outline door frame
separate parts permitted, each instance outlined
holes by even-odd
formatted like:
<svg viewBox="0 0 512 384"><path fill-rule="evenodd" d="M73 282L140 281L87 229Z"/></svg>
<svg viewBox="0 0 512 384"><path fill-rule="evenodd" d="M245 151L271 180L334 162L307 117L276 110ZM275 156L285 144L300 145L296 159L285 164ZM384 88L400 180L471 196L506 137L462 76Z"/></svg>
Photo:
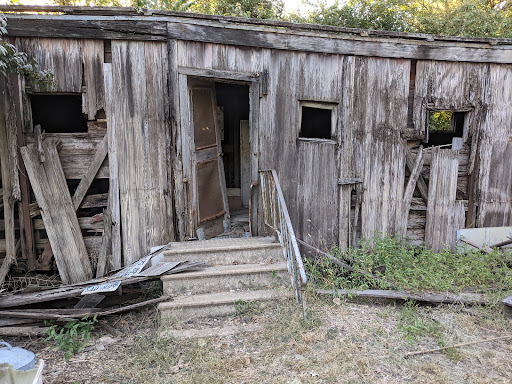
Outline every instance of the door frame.
<svg viewBox="0 0 512 384"><path fill-rule="evenodd" d="M179 98L178 127L177 132L181 138L176 138L177 149L181 154L182 180L175 180L184 184L182 188L176 188L174 193L184 196L175 196L176 210L184 214L178 216L178 220L186 221L179 224L179 228L185 228L185 233L179 233L180 240L195 236L194 232L199 223L197 186L195 180L194 164L195 160L193 145L194 141L194 133L192 125L190 98L190 88L191 80L208 80L216 82L228 82L249 85L249 121L251 156L251 173L250 177L253 184L258 182L259 125L260 95L260 79L259 74L184 67L178 66L178 88ZM257 218L258 206L257 197L254 193L250 202L251 209L250 216L252 228L257 229Z"/></svg>

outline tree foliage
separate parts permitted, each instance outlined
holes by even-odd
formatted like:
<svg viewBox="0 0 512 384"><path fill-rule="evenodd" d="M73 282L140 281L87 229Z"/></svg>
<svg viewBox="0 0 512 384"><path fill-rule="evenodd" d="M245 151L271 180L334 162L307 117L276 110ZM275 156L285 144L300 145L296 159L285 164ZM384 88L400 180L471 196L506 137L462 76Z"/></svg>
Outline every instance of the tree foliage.
<svg viewBox="0 0 512 384"><path fill-rule="evenodd" d="M291 19L295 21L356 28L451 35L456 36L492 37L503 37L512 38L512 3L508 0L425 0L408 2L401 0L349 0L345 4L338 0L332 5L327 5L326 0L321 0L317 4L309 3L313 8L308 15L291 15Z"/></svg>
<svg viewBox="0 0 512 384"><path fill-rule="evenodd" d="M53 0L57 5L63 5L102 6L130 6L139 9L156 9L180 11L243 17L249 18L270 19L279 19L283 17L284 4L282 0Z"/></svg>

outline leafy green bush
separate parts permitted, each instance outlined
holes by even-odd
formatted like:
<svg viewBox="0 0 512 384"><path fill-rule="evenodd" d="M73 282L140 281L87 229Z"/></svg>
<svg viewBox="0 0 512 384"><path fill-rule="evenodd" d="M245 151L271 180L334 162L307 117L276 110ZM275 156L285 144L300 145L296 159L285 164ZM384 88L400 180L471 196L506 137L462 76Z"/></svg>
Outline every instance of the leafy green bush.
<svg viewBox="0 0 512 384"><path fill-rule="evenodd" d="M305 263L311 278L317 286L325 288L364 289L386 289L393 288L416 292L426 290L460 292L467 288L477 291L491 291L498 292L512 290L512 254L495 250L489 254L484 254L478 251L461 249L454 253L447 249L438 253L432 251L425 247L416 247L408 243L403 239L377 235L372 239L362 241L359 248L351 248L344 251L334 248L330 253L337 258L346 260L355 270L349 271L324 258L306 258Z"/></svg>
<svg viewBox="0 0 512 384"><path fill-rule="evenodd" d="M89 320L85 317L78 321L70 321L63 326L53 325L46 331L48 336L44 341L49 341L53 340L56 348L57 347L63 352L65 360L68 361L73 354L83 351L91 337L91 332L94 328L94 324L97 322L96 315L93 319Z"/></svg>

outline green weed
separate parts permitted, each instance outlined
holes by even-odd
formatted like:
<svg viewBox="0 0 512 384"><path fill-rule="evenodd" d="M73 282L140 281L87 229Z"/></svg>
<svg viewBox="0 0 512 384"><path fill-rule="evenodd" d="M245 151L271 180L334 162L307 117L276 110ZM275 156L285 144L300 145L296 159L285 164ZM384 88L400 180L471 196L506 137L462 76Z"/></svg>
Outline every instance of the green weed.
<svg viewBox="0 0 512 384"><path fill-rule="evenodd" d="M261 310L256 302L247 302L243 300L238 300L234 302L235 312L235 316L242 317L244 317L250 320L255 315L261 313Z"/></svg>
<svg viewBox="0 0 512 384"><path fill-rule="evenodd" d="M85 317L79 321L71 321L62 326L53 324L47 331L47 337L44 341L53 341L56 347L63 352L65 360L68 361L73 354L83 351L91 337L91 332L94 328L94 324L97 322L96 315L93 319L89 320Z"/></svg>
<svg viewBox="0 0 512 384"><path fill-rule="evenodd" d="M373 239L365 240L360 243L360 248L351 248L343 251L337 248L331 250L332 255L349 263L354 270L350 271L333 263L329 260L321 258L306 258L305 264L311 279L317 287L325 288L360 289L388 289L392 288L416 292L428 290L443 292L449 291L458 293L467 288L478 292L501 292L512 291L512 255L495 250L489 254L483 254L474 250L459 249L456 253L447 249L438 253L432 251L425 247L415 247L401 238L383 237L376 235Z"/></svg>

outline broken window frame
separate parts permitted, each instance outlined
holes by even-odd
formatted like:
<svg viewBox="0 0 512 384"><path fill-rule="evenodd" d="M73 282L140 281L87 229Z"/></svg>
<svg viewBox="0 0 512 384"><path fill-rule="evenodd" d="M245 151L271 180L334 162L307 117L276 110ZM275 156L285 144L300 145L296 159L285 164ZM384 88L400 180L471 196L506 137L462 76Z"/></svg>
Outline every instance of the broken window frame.
<svg viewBox="0 0 512 384"><path fill-rule="evenodd" d="M465 144L468 138L469 134L469 129L472 118L472 113L474 109L472 106L461 108L446 108L430 106L427 106L425 113L426 114L425 121L425 137L423 141L426 144L428 144L430 140L430 134L433 133L429 131L430 113L433 112L439 112L444 111L452 113L452 119L451 123L453 126L453 131L446 131L447 134L454 133L455 131L454 119L455 113L464 113L463 132L461 138L463 139L462 144Z"/></svg>
<svg viewBox="0 0 512 384"><path fill-rule="evenodd" d="M318 101L300 100L299 103L299 121L298 140L310 142L317 142L336 143L336 133L337 111L338 104L333 102ZM330 134L331 138L327 139L321 138L302 137L302 117L303 107L313 108L327 110L331 110L331 125Z"/></svg>

